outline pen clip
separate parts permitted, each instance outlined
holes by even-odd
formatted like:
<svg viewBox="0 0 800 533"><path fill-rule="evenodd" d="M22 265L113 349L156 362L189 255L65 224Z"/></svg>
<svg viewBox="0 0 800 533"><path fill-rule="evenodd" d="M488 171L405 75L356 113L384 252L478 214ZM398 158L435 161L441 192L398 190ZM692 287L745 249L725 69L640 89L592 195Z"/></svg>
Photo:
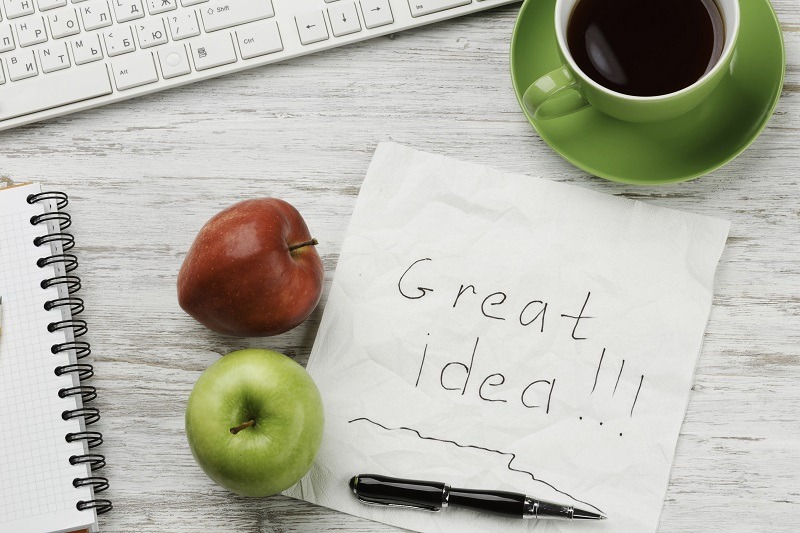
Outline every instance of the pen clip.
<svg viewBox="0 0 800 533"><path fill-rule="evenodd" d="M407 504L403 504L380 502L375 501L366 499L360 495L356 494L358 500L362 503L368 505L387 507L398 508L406 508L417 509L426 511L431 512L440 512L442 508L435 508L437 507L419 505Z"/></svg>

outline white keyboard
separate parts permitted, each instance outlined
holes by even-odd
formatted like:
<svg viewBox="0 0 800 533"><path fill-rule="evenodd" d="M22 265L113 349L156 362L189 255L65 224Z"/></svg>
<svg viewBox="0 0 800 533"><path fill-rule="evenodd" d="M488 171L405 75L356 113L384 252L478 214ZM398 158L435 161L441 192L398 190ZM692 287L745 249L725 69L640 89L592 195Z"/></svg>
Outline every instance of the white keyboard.
<svg viewBox="0 0 800 533"><path fill-rule="evenodd" d="M138 96L363 40L513 2L519 0L0 0L0 130Z"/></svg>

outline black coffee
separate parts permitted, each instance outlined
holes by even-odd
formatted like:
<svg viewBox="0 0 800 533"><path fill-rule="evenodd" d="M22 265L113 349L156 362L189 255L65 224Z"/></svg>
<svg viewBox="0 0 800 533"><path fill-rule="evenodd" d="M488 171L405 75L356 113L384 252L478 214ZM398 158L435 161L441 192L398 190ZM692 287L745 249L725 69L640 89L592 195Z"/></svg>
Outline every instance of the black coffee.
<svg viewBox="0 0 800 533"><path fill-rule="evenodd" d="M584 73L601 85L616 92L637 96L656 96L678 91L694 83L713 67L720 57L724 42L724 29L722 17L714 0L579 0L573 10L567 28L568 47L577 64Z"/></svg>

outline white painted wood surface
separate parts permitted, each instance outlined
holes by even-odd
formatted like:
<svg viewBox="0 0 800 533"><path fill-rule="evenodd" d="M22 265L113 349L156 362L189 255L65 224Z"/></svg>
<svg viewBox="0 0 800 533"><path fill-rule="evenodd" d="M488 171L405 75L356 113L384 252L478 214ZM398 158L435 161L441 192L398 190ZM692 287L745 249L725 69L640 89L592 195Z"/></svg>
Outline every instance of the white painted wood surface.
<svg viewBox="0 0 800 533"><path fill-rule="evenodd" d="M517 5L104 108L0 133L0 172L19 180L34 179L70 193L90 330L102 419L96 427L103 432L114 511L100 520L104 532L190 532L388 531L392 528L282 497L257 500L236 497L211 483L195 465L185 440L182 418L188 395L199 374L222 354L241 347L270 347L306 362L325 301L305 324L288 334L269 339L233 339L211 334L180 311L175 296L176 273L197 230L214 213L239 199L270 195L286 199L298 207L318 239L330 280L360 184L377 141L393 140L424 150L676 208L731 219L734 226L718 272L714 305L665 503L660 532L798 531L800 524L800 160L800 4L797 0L775 0L787 47L787 78L782 98L768 127L749 149L725 167L694 182L657 188L619 185L594 178L566 163L536 136L518 109L508 74L508 48Z"/></svg>

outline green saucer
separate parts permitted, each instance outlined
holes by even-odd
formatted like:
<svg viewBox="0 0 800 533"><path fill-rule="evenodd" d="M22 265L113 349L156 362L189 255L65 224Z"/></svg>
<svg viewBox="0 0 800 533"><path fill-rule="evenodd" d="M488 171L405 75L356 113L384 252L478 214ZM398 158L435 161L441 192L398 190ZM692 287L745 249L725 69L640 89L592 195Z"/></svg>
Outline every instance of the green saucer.
<svg viewBox="0 0 800 533"><path fill-rule="evenodd" d="M781 93L785 68L785 55L779 23L768 0L741 0L741 21L740 32L730 71L708 99L689 113L669 121L641 124L622 122L590 108L557 119L534 121L521 104L522 95L532 82L560 65L554 26L554 0L526 0L521 8L511 43L511 74L517 98L528 119L542 138L559 154L574 165L594 175L614 181L647 185L682 181L696 178L725 164L744 150L760 133L769 119Z"/></svg>

